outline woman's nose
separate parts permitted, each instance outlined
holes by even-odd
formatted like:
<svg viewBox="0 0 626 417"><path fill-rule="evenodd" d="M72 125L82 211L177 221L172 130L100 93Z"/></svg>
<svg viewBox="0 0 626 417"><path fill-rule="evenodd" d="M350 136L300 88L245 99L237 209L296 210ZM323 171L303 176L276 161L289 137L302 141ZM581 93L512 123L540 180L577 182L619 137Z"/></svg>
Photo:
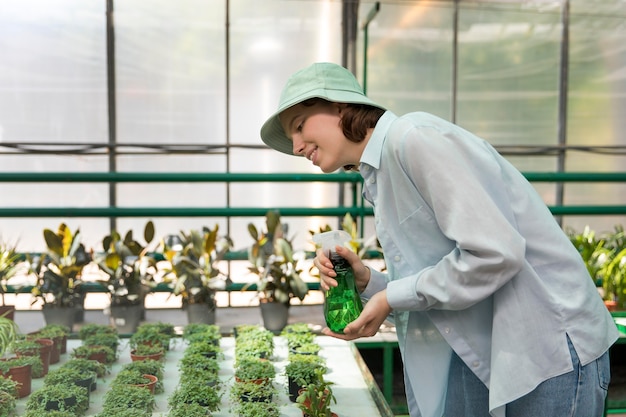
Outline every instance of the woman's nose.
<svg viewBox="0 0 626 417"><path fill-rule="evenodd" d="M305 147L306 147L304 142L295 137L291 140L293 140L293 151L294 155L303 155L304 153Z"/></svg>

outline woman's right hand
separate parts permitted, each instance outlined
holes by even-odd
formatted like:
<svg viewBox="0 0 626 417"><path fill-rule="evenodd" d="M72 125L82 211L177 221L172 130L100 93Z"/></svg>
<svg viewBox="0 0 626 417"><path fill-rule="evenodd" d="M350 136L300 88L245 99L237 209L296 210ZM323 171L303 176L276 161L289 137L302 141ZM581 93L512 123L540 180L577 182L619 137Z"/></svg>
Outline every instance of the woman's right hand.
<svg viewBox="0 0 626 417"><path fill-rule="evenodd" d="M370 276L370 271L368 267L364 265L358 255L347 248L342 246L337 246L335 249L338 254L347 260L353 269L357 288L360 293L364 290L369 282ZM320 285L322 290L326 291L331 287L338 286L335 279L337 275L329 258L322 249L317 249L314 261L314 265L318 270L320 274Z"/></svg>

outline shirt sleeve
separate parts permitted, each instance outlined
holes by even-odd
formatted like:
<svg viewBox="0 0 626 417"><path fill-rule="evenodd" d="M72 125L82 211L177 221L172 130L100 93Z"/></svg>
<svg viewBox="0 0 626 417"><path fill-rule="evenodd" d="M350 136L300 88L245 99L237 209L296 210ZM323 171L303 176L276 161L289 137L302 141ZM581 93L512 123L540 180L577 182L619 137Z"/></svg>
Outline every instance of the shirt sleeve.
<svg viewBox="0 0 626 417"><path fill-rule="evenodd" d="M458 310L467 308L491 295L520 271L525 260L525 241L516 228L515 217L509 198L510 178L504 173L496 152L485 142L454 125L446 126L423 126L410 129L402 139L394 143L398 161L434 214L434 218L440 230L447 238L455 243L453 250L445 255L435 264L402 279L389 282L387 286L388 302L392 308L400 310L426 310L432 308Z"/></svg>

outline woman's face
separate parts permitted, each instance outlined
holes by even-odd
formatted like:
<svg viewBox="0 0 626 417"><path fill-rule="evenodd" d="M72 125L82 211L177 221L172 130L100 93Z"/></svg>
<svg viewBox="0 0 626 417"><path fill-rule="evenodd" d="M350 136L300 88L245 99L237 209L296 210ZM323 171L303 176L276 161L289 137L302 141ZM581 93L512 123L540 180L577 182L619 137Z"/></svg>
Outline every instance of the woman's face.
<svg viewBox="0 0 626 417"><path fill-rule="evenodd" d="M358 165L362 149L354 143L345 138L340 125L342 104L332 103L317 100L313 105L308 106L298 104L282 112L279 117L286 135L293 141L293 154L304 156L326 173L333 172L347 165Z"/></svg>

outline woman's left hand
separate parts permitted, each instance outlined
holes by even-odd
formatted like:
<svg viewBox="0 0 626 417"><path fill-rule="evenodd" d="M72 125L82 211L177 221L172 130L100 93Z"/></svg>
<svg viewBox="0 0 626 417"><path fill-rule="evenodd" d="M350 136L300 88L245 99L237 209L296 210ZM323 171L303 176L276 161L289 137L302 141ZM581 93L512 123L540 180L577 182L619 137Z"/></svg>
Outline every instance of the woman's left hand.
<svg viewBox="0 0 626 417"><path fill-rule="evenodd" d="M362 337L370 337L375 335L378 331L383 322L387 319L392 310L387 301L386 294L386 289L377 293L368 300L363 309L359 317L355 320L347 325L343 334L333 332L327 328L323 329L322 333L326 335L345 340L353 340Z"/></svg>

